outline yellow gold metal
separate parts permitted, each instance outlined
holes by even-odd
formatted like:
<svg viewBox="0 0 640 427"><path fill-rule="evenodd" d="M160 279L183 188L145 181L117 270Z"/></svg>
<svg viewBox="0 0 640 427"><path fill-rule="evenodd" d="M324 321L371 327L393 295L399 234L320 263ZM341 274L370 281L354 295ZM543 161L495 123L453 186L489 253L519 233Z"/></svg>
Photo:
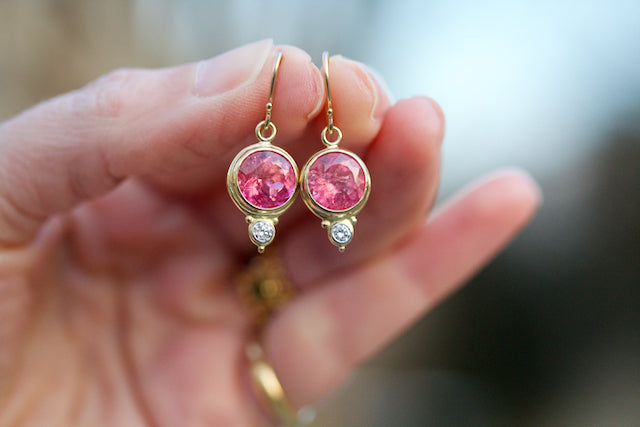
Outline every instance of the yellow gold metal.
<svg viewBox="0 0 640 427"><path fill-rule="evenodd" d="M250 375L255 392L259 397L276 415L282 426L289 427L294 427L307 425L314 419L314 413L307 408L303 408L297 412L287 399L283 388L272 366L265 360L264 353L260 344L256 342L252 342L246 346L245 352L250 365L249 368Z"/></svg>
<svg viewBox="0 0 640 427"><path fill-rule="evenodd" d="M303 167L301 174L301 197L306 206L317 216L322 219L321 226L327 229L329 240L342 252L345 250L346 244L339 243L332 238L331 233L331 227L338 223L344 223L350 230L353 235L354 229L353 225L357 222L356 216L363 208L367 202L371 191L371 179L370 174L365 164L360 158L350 151L338 148L334 146L331 146L315 153L307 162ZM348 155L358 162L364 173L365 179L365 190L363 196L357 204L347 210L341 211L330 210L320 205L312 198L308 185L308 175L309 169L316 159L323 155L332 152L336 152Z"/></svg>
<svg viewBox="0 0 640 427"><path fill-rule="evenodd" d="M266 221L272 224L274 228L278 221L278 217L288 209L294 201L299 189L297 185L291 197L283 205L273 208L259 208L249 203L242 195L238 184L238 172L243 160L253 153L266 150L275 152L286 158L293 167L295 173L296 181L299 180L299 173L297 165L289 153L280 147L272 145L268 140L262 140L255 144L249 146L240 151L232 162L228 171L227 178L227 188L230 196L236 205L246 216L246 220L249 224L248 228L250 240L257 246L260 253L264 252L265 247L273 241L273 237L268 243L263 244L255 240L251 232L253 225L260 221Z"/></svg>
<svg viewBox="0 0 640 427"><path fill-rule="evenodd" d="M322 219L321 226L327 230L329 239L342 253L354 234L354 225L357 221L356 216L365 205L369 197L371 189L371 179L369 171L365 164L357 155L350 151L337 148L343 137L342 131L333 123L334 115L329 80L329 54L325 51L322 57L328 107L327 112L328 124L321 133L321 139L326 148L315 153L306 163L301 172L300 190L302 199L308 208L317 216ZM364 172L365 182L365 190L363 195L356 205L344 211L337 211L328 209L320 205L312 198L308 185L308 176L310 167L321 155L336 152L345 154L356 160ZM338 242L332 234L332 230L335 225L339 225L351 233L347 242ZM329 138L335 135L333 139Z"/></svg>
<svg viewBox="0 0 640 427"><path fill-rule="evenodd" d="M331 98L329 78L329 51L324 51L322 55L323 71L326 89L327 95L327 106L328 126L329 133L332 133L334 129L332 100Z"/></svg>
<svg viewBox="0 0 640 427"><path fill-rule="evenodd" d="M270 91L268 101L266 105L266 116L264 122L264 127L268 127L271 122L271 112L273 105L273 99L275 90L276 80L279 69L279 67L283 57L283 52L278 50L274 63L271 80L270 87Z"/></svg>
<svg viewBox="0 0 640 427"><path fill-rule="evenodd" d="M321 134L321 138L326 147L336 147L341 141L343 136L342 132L338 127L334 127L332 132L330 131L328 126L323 129ZM327 136L333 133L337 135L334 140L330 140Z"/></svg>
<svg viewBox="0 0 640 427"><path fill-rule="evenodd" d="M277 133L277 128L271 120L271 112L277 75L283 54L280 50L275 59L271 81L269 99L266 105L266 118L255 127L255 132L258 142L245 148L238 153L229 167L226 184L230 197L236 205L246 216L246 220L249 224L248 231L250 239L257 247L259 253L263 253L266 246L270 244L275 236L275 227L278 222L278 217L291 206L298 192L298 185L289 199L283 205L273 208L259 208L248 202L242 195L238 183L238 173L243 160L250 155L259 151L271 151L282 155L293 167L297 183L299 179L299 172L295 160L283 149L271 144ZM253 227L260 223L269 223L273 228L273 234L270 240L266 242L257 241L252 233Z"/></svg>
<svg viewBox="0 0 640 427"><path fill-rule="evenodd" d="M275 137L277 133L277 129L274 123L269 121L268 125L265 119L256 125L255 132L256 136L259 141L266 142L271 142ZM269 132L266 136L264 133L265 131Z"/></svg>

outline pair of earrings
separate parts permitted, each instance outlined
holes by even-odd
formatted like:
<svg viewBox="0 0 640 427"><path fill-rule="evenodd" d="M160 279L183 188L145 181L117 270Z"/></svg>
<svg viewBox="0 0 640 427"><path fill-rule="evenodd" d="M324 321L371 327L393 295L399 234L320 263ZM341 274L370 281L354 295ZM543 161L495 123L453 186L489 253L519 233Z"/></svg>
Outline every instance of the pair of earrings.
<svg viewBox="0 0 640 427"><path fill-rule="evenodd" d="M278 217L291 206L299 190L307 207L322 220L321 225L327 229L329 240L342 252L353 237L356 215L365 205L370 192L371 182L369 171L364 163L356 154L338 147L342 139L342 132L333 122L333 111L329 85L329 52L323 52L323 67L328 106L327 112L328 124L321 133L321 140L326 147L313 155L304 166L300 174L293 158L283 149L271 144L276 135L277 129L271 118L276 78L283 54L278 51L273 68L269 99L266 105L266 118L256 126L255 131L258 142L241 150L231 163L227 176L227 186L229 194L236 205L246 216L250 240L257 246L260 253L273 241Z"/></svg>

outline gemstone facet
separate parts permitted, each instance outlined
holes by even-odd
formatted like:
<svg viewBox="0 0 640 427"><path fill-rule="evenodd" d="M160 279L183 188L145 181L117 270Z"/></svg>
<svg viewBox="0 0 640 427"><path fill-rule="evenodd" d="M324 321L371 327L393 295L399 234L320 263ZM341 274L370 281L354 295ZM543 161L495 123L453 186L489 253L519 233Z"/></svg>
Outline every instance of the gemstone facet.
<svg viewBox="0 0 640 427"><path fill-rule="evenodd" d="M251 234L253 238L257 243L262 244L268 244L273 238L275 234L275 229L272 223L268 221L256 221L255 223L251 224L250 229Z"/></svg>
<svg viewBox="0 0 640 427"><path fill-rule="evenodd" d="M333 211L345 211L356 205L362 198L365 192L366 182L364 170L355 158L343 152L329 152L319 156L309 167L307 177L307 184L310 196L317 203L324 208Z"/></svg>
<svg viewBox="0 0 640 427"><path fill-rule="evenodd" d="M294 166L283 155L271 150L261 150L249 154L242 162L238 171L238 186L244 199L253 206L262 209L276 208L287 202L295 192L297 179Z"/></svg>
<svg viewBox="0 0 640 427"><path fill-rule="evenodd" d="M344 223L339 222L332 225L330 229L330 234L332 239L337 243L343 245L349 243L353 236L352 230Z"/></svg>

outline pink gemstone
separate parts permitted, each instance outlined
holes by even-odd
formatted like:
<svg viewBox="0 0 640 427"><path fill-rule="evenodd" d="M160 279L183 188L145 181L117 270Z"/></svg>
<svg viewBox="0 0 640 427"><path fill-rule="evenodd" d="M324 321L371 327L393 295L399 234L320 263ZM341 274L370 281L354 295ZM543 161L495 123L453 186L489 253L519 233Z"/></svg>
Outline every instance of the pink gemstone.
<svg viewBox="0 0 640 427"><path fill-rule="evenodd" d="M270 150L264 150L252 153L243 160L238 171L238 185L241 193L245 200L257 208L266 209L279 207L288 201L294 193L296 188L296 175L294 167L285 157L278 153Z"/></svg>
<svg viewBox="0 0 640 427"><path fill-rule="evenodd" d="M341 211L349 209L358 203L364 195L366 183L364 170L352 156L339 152L329 152L318 157L309 168L307 178L307 183L310 195L318 204L327 209L335 211Z"/></svg>

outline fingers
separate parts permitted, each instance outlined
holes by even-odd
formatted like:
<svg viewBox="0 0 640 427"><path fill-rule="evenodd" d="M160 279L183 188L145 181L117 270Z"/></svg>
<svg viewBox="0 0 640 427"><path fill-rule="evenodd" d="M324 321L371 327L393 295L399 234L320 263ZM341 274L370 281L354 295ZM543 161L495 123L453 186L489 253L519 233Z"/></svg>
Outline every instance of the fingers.
<svg viewBox="0 0 640 427"><path fill-rule="evenodd" d="M234 152L242 145L255 141L252 130L264 116L275 49L269 40L242 47L207 61L164 70L123 70L113 73L78 91L61 96L37 106L0 126L0 243L15 244L30 238L43 220L53 213L68 209L81 200L105 193L129 175L144 176L180 188L208 185L213 174L222 174ZM324 97L323 84L319 73L307 54L296 48L284 47L284 56L277 82L273 118L278 124L278 139L284 141L295 138L303 132L308 122L322 108Z"/></svg>
<svg viewBox="0 0 640 427"><path fill-rule="evenodd" d="M369 149L364 159L370 170L372 178L371 196L366 206L358 216L354 240L342 254L328 241L326 231L320 227L320 220L309 213L305 222L292 230L282 248L284 260L292 279L296 284L306 287L317 280L394 245L411 230L419 226L436 195L439 181L441 144L444 132L444 118L439 106L433 100L426 98L413 98L399 102L387 111L381 130Z"/></svg>
<svg viewBox="0 0 640 427"><path fill-rule="evenodd" d="M383 150L394 159L401 155L413 155L422 150L421 148L413 149L411 140L408 147L402 147L411 132L420 134L424 126L432 127L434 132L441 132L441 126L438 120L432 120L433 116L428 113L426 118L420 113L431 108L418 105L416 113L409 107L413 101L397 110L389 125L385 125L385 116L391 109L391 98L385 87L376 80L363 64L340 57L335 57L330 60L330 73L332 98L336 110L336 122L342 130L344 138L340 146L357 152L361 155L375 145L381 137L376 137L382 132L390 141L385 142L385 149L376 150L378 159L376 168L382 176L378 177L373 170L374 187L379 180L387 180L387 171L394 168L385 166ZM227 194L222 181L219 186L205 200L205 207L212 218L212 222L226 225L220 230L227 238L228 244L233 247L253 252L255 248L247 239L246 224ZM327 124L326 114L318 114L314 121L307 128L302 136L288 141L276 137L273 143L286 149L296 160L300 169L312 154L324 148L320 136L322 130ZM335 248L328 242L319 225L319 220L305 208L301 200L297 200L288 211L279 218L276 241L282 243L289 239L289 229L303 223L307 225L303 228L310 231L312 235L320 238L314 238L312 246L325 246L315 244L325 238L326 249L334 255ZM429 146L430 142L429 133L423 133L420 137L427 138L427 142L420 140L419 145ZM411 163L409 170L414 170L414 166L422 161L424 155L418 155L416 161ZM374 188L372 199L377 198L378 186ZM375 204L375 200L370 202L365 210L369 210L369 205ZM425 123L412 123L414 119ZM396 129L400 121L402 130ZM409 117L401 119L405 112ZM425 211L418 209L418 214ZM397 130L400 134L394 135ZM422 196L417 200L423 200Z"/></svg>
<svg viewBox="0 0 640 427"><path fill-rule="evenodd" d="M266 351L290 399L301 405L315 400L336 386L356 364L373 353L449 294L500 250L531 217L539 201L539 190L529 177L519 171L499 174L467 191L443 208L411 238L376 263L368 264L346 275L333 278L327 286L318 287L303 295L277 316L267 330L264 339Z"/></svg>
<svg viewBox="0 0 640 427"><path fill-rule="evenodd" d="M356 151L361 151L377 134L380 129L385 114L391 104L390 96L384 86L373 73L363 64L337 55L330 58L329 65L330 88L334 112L335 125L342 130L344 137L343 146ZM326 124L326 117L318 116L321 130Z"/></svg>

